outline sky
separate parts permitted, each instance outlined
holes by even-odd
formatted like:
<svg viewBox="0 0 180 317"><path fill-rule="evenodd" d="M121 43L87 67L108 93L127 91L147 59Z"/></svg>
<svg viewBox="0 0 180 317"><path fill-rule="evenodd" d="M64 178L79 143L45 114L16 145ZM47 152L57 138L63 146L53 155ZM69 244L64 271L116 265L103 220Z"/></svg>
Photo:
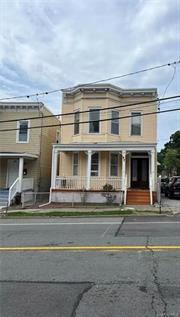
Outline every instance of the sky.
<svg viewBox="0 0 180 317"><path fill-rule="evenodd" d="M180 0L47 0L0 0L0 98L16 96L69 87L79 84L123 74L166 63L180 60ZM109 82L124 88L157 88L159 97L164 97L180 94L180 63L176 67L171 66ZM158 149L162 148L164 143L168 142L171 134L180 129L180 111L158 115ZM55 114L60 112L61 92L38 98ZM160 105L162 110L180 107L180 100ZM28 101L37 101L34 96ZM19 99L15 101L27 101L27 99Z"/></svg>

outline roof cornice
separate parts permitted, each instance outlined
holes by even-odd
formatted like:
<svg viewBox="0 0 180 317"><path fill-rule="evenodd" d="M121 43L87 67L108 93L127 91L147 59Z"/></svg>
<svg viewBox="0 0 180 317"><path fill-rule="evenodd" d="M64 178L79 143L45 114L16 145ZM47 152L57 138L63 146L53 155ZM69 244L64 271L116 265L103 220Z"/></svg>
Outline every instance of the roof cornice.
<svg viewBox="0 0 180 317"><path fill-rule="evenodd" d="M153 96L157 95L157 88L147 88L123 89L115 85L110 84L106 83L107 84L103 84L83 85L79 85L74 87L70 89L63 89L62 92L67 95L74 95L79 92L109 92L113 92L123 96L124 95L149 95L147 96L151 95Z"/></svg>

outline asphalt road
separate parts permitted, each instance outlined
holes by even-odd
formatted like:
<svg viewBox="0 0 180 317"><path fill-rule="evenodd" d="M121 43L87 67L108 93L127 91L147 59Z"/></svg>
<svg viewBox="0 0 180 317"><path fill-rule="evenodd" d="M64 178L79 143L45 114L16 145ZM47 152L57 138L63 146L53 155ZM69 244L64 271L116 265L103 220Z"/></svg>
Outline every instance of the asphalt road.
<svg viewBox="0 0 180 317"><path fill-rule="evenodd" d="M0 224L0 317L22 317L26 316L41 317L127 317L168 317L180 317L180 216L172 217L144 217L108 218L28 219L9 220L1 219Z"/></svg>

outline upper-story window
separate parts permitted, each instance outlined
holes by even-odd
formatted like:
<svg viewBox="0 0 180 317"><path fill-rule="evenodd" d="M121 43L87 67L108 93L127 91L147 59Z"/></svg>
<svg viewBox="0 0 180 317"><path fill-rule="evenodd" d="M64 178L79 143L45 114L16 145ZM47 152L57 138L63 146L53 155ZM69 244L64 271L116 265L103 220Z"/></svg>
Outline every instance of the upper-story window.
<svg viewBox="0 0 180 317"><path fill-rule="evenodd" d="M112 117L111 124L111 134L114 134L119 135L119 112L115 110L112 110L111 113L111 119Z"/></svg>
<svg viewBox="0 0 180 317"><path fill-rule="evenodd" d="M89 133L99 133L100 131L100 121L99 123L100 117L100 109L98 109L92 108L94 109L90 109L89 116Z"/></svg>
<svg viewBox="0 0 180 317"><path fill-rule="evenodd" d="M28 120L22 120L18 122L17 125L18 130L17 131L17 143L28 143L29 141L29 133L30 121Z"/></svg>
<svg viewBox="0 0 180 317"><path fill-rule="evenodd" d="M79 111L76 111L74 114L74 134L79 134L79 127L80 115Z"/></svg>
<svg viewBox="0 0 180 317"><path fill-rule="evenodd" d="M118 154L116 153L111 153L110 162L110 176L118 176Z"/></svg>
<svg viewBox="0 0 180 317"><path fill-rule="evenodd" d="M99 153L94 153L91 158L91 176L98 176L99 174Z"/></svg>
<svg viewBox="0 0 180 317"><path fill-rule="evenodd" d="M79 157L78 153L73 153L73 176L77 176L78 174L79 159Z"/></svg>
<svg viewBox="0 0 180 317"><path fill-rule="evenodd" d="M131 115L132 116L131 119L131 135L137 136L141 135L141 112L132 112Z"/></svg>

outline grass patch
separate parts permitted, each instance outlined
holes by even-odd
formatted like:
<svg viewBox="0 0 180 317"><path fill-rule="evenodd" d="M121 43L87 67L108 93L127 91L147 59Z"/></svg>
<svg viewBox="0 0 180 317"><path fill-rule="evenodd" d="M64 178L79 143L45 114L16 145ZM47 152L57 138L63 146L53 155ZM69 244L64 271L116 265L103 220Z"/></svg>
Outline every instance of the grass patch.
<svg viewBox="0 0 180 317"><path fill-rule="evenodd" d="M155 211L145 210L140 211L136 210L111 210L113 211L108 210L106 211L59 211L55 211L35 212L37 211L31 212L20 211L14 212L8 212L6 215L6 217L53 217L71 217L78 216L76 217L83 216L117 216L134 215L132 214L137 215L137 213L142 213L140 214L147 213L151 214L154 213L159 213Z"/></svg>

